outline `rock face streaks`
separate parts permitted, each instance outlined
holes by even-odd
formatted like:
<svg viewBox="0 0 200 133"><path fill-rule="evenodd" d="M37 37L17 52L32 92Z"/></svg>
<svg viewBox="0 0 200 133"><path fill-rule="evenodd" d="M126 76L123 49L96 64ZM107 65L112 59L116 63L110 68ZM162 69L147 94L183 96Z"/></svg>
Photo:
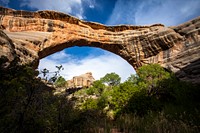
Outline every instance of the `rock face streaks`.
<svg viewBox="0 0 200 133"><path fill-rule="evenodd" d="M200 17L180 25L172 27L166 27L161 24L156 24L148 26L133 26L129 25L111 26L107 26L97 23L84 21L60 12L50 11L39 11L35 12L21 11L0 7L0 43L1 51L0 56L8 56L10 62L15 56L19 56L21 64L31 63L37 66L40 59L66 48L74 46L88 46L101 48L114 53L122 57L137 70L137 68L145 64L154 63L158 63L176 73L180 79L200 83Z"/></svg>

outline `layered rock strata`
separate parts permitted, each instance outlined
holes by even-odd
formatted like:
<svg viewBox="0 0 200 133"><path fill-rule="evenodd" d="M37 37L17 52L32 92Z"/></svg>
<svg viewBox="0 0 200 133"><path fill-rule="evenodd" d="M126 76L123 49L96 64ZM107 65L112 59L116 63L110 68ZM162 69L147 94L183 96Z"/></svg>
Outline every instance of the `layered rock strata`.
<svg viewBox="0 0 200 133"><path fill-rule="evenodd" d="M60 12L50 11L39 11L35 12L21 11L0 7L0 26L1 34L5 34L0 39L1 43L2 51L1 56L4 55L9 57L9 62L13 58L11 55L20 57L20 63L24 64L31 63L35 64L37 67L39 59L40 59L66 48L74 46L84 46L97 47L115 53L123 58L137 70L137 68L145 64L154 63L158 63L176 73L179 78L183 80L187 80L200 83L200 43L200 17L180 25L172 27L166 27L161 24L157 24L146 26L133 26L129 25L107 26L97 23L84 21ZM6 51L5 47L9 47ZM12 48L10 44L13 44Z"/></svg>

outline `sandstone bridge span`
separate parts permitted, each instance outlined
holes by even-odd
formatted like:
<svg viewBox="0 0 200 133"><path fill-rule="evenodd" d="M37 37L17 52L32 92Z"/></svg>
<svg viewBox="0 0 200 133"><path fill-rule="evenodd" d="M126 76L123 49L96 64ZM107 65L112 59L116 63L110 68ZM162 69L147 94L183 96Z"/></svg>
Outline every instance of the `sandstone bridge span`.
<svg viewBox="0 0 200 133"><path fill-rule="evenodd" d="M151 63L157 63L166 68L176 73L177 77L183 80L200 83L200 16L192 20L177 26L167 27L161 24L157 24L146 26L118 25L120 26L105 26L105 25L93 22L87 22L63 13L52 11L36 11L38 12L21 11L0 7L0 56L7 56L10 62L16 56L20 57L20 63L24 64L29 63L33 63L36 67L40 59L64 49L69 47L78 46L84 46L97 47L114 53L120 56L124 59L137 70L137 68L143 65Z"/></svg>

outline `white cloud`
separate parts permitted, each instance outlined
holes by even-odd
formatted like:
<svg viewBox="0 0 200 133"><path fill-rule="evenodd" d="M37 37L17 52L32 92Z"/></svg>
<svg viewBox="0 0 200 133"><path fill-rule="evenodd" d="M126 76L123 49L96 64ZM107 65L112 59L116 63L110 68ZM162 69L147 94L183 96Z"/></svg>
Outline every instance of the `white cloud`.
<svg viewBox="0 0 200 133"><path fill-rule="evenodd" d="M89 8L93 8L92 9L96 7L96 3L95 0L83 0Z"/></svg>
<svg viewBox="0 0 200 133"><path fill-rule="evenodd" d="M89 5L90 8L94 8L94 5Z"/></svg>
<svg viewBox="0 0 200 133"><path fill-rule="evenodd" d="M122 0L118 0L115 4L115 6L109 19L106 24L109 25L124 24L134 24L135 22L135 11L136 3L134 1L126 0L127 1Z"/></svg>
<svg viewBox="0 0 200 133"><path fill-rule="evenodd" d="M150 0L147 2L148 1L144 2L143 0L137 10L135 18L136 18L136 24L143 25L145 24L162 23L168 26L176 25L193 18L193 17L197 17L194 15L200 15L200 1L198 0L169 0L161 1Z"/></svg>
<svg viewBox="0 0 200 133"><path fill-rule="evenodd" d="M65 60L72 57L71 56L71 55L65 53L64 50L59 52L58 52L46 58L49 58L51 60L58 61L58 64L61 60Z"/></svg>
<svg viewBox="0 0 200 133"><path fill-rule="evenodd" d="M124 23L140 25L144 25L158 23L162 23L168 26L175 25L182 23L200 15L200 0L137 0L127 0L124 5L123 3L122 5L123 0L118 0L116 3L115 7L111 16L107 23L108 24L119 24L123 22Z"/></svg>
<svg viewBox="0 0 200 133"><path fill-rule="evenodd" d="M113 72L119 74L122 79L122 81L124 81L131 75L129 74L134 74L135 72L132 66L128 64L125 60L118 56L109 52L105 52L105 54L97 56L88 56L80 60L74 59L75 58L70 58L67 62L63 63L65 62L60 63L59 60L62 60L63 62L63 59L55 60L51 56L59 55L57 53L46 58L40 60L39 69L40 70L46 68L51 71L55 71L56 70L55 66L58 65L63 64L61 65L65 68L64 69L60 74L66 79L70 79L74 76L77 76L83 74L87 72L92 72L93 75L96 80L101 78L101 77L105 76L105 74Z"/></svg>
<svg viewBox="0 0 200 133"><path fill-rule="evenodd" d="M88 7L90 8L94 8L95 7L95 3L94 0L56 0L58 1L52 0L23 0L23 4L22 2L21 6L27 6L31 8L35 8L39 10L53 10L60 11L66 13L68 13L74 15L80 19L81 19L85 18L84 13L84 9ZM89 5L85 7L84 5Z"/></svg>

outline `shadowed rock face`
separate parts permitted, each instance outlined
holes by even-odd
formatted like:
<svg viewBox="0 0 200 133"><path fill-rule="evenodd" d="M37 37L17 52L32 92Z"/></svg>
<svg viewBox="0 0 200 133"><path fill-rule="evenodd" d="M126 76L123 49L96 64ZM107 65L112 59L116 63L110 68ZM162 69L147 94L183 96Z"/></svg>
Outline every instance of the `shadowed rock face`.
<svg viewBox="0 0 200 133"><path fill-rule="evenodd" d="M112 26L107 26L97 23L83 21L63 13L52 11L39 11L35 12L21 11L0 7L0 29L2 34L5 34L6 38L12 42L13 47L10 47L9 43L1 43L5 41L5 37L0 37L0 42L2 49L0 55L10 56L9 61L11 61L14 54L8 54L9 50L3 50L9 46L10 52L14 50L14 52L19 56L21 64L32 63L37 67L39 59L43 58L49 55L57 52L65 48L76 46L88 46L101 48L114 53L122 57L137 70L137 68L145 64L154 63L158 63L176 73L180 79L187 80L200 83L200 65L198 60L200 59L200 17L180 25L172 27L166 27L161 24L156 24L148 26L132 26L128 25ZM196 61L195 67L192 65ZM184 68L187 68L187 72Z"/></svg>

